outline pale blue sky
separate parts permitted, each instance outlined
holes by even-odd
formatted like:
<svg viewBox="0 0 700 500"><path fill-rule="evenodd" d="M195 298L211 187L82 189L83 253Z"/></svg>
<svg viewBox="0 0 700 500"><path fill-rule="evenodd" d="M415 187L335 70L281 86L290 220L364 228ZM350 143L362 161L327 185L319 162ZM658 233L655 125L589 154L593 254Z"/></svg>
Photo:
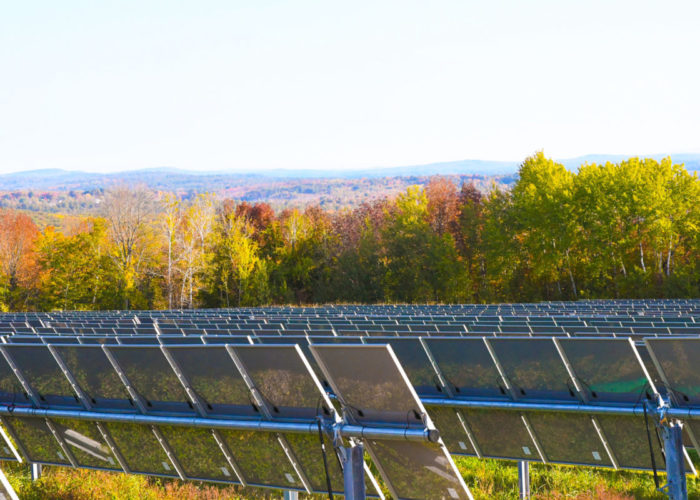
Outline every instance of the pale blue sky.
<svg viewBox="0 0 700 500"><path fill-rule="evenodd" d="M0 172L45 168L59 168L107 171L163 166L191 169L354 168L415 164L457 159L518 160L539 149L559 159L590 153L641 154L700 151L700 3L696 1L524 1L299 1L105 1L0 1Z"/></svg>

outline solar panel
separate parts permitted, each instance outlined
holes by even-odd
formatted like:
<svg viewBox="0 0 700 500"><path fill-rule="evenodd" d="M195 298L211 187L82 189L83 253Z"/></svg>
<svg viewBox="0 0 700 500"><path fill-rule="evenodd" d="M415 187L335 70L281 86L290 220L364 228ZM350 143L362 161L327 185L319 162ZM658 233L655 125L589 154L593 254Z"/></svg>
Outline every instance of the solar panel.
<svg viewBox="0 0 700 500"><path fill-rule="evenodd" d="M9 435L1 425L0 428L0 436L3 438L0 442L0 461L22 462L23 459ZM2 417L0 417L0 422L2 422Z"/></svg>
<svg viewBox="0 0 700 500"><path fill-rule="evenodd" d="M369 439L367 445L368 450L381 474L395 498L401 499L422 498L439 498L469 499L473 498L470 493L450 457L439 444L401 441L375 440Z"/></svg>
<svg viewBox="0 0 700 500"><path fill-rule="evenodd" d="M590 416L582 414L527 412L528 421L537 437L547 461L572 464L614 467L605 445L593 421Z"/></svg>
<svg viewBox="0 0 700 500"><path fill-rule="evenodd" d="M122 423L108 422L103 425L110 435L128 467L130 472L157 476L174 477L179 477L177 470L171 459L161 445L151 426Z"/></svg>
<svg viewBox="0 0 700 500"><path fill-rule="evenodd" d="M609 443L613 455L619 467L635 469L652 469L652 464L647 433L647 424L643 418L637 417L600 415L596 417ZM657 467L664 463L664 458L661 452L658 439L653 433L651 443ZM654 428L649 431L654 433Z"/></svg>
<svg viewBox="0 0 700 500"><path fill-rule="evenodd" d="M426 408L433 423L439 431L444 444L450 453L461 455L478 455L473 443L474 439L470 434L468 430L463 417L460 412L450 408L426 406Z"/></svg>
<svg viewBox="0 0 700 500"><path fill-rule="evenodd" d="M186 478L200 480L230 482L239 482L235 470L222 451L211 430L200 428L188 428L168 426L160 426L159 429L162 435L177 458Z"/></svg>
<svg viewBox="0 0 700 500"><path fill-rule="evenodd" d="M343 494L344 473L335 457L337 446L364 446L396 498L468 496L447 454L636 469L652 468L649 435L657 468L665 467L660 442L676 457L668 431L682 421L683 445L697 448L700 425L700 377L697 326L700 321L700 301L619 300L485 305L414 305L247 308L224 310L77 313L17 313L1 315L0 410L6 439L0 440L0 460L26 459L42 463L325 493L327 486L315 420L320 418L332 489ZM382 495L368 473L365 481L368 494ZM424 433L436 426L442 441L432 444ZM323 369L311 349L327 352Z"/></svg>
<svg viewBox="0 0 700 500"><path fill-rule="evenodd" d="M43 406L76 408L81 406L79 400L47 346L33 345L6 345L1 348L11 364L15 366L20 381L26 383L25 389L36 405Z"/></svg>
<svg viewBox="0 0 700 500"><path fill-rule="evenodd" d="M485 457L535 461L542 461L542 456L535 441L522 416L517 412L508 411L465 409L462 413L478 447L479 454Z"/></svg>
<svg viewBox="0 0 700 500"><path fill-rule="evenodd" d="M120 465L112 450L100 432L96 423L82 420L60 419L51 419L54 429L68 449L78 465L82 467L96 468L122 471Z"/></svg>
<svg viewBox="0 0 700 500"><path fill-rule="evenodd" d="M8 363L5 356L0 356L0 402L11 406L17 404L26 405L31 402L28 391L24 388L22 384L17 378L12 368Z"/></svg>
<svg viewBox="0 0 700 500"><path fill-rule="evenodd" d="M220 345L210 346L169 346L166 351L185 378L202 406L205 414L214 415L245 416L254 416L259 414L259 410L243 377L239 372L225 347Z"/></svg>
<svg viewBox="0 0 700 500"><path fill-rule="evenodd" d="M700 339L695 339L647 339L646 342L653 360L660 373L664 384L668 389L675 404L682 407L700 407L700 365L698 361L700 357Z"/></svg>
<svg viewBox="0 0 700 500"><path fill-rule="evenodd" d="M59 465L70 466L76 464L65 444L60 441L60 437L52 431L49 420L41 418L11 417L2 417L2 423L14 440L22 454L31 462L53 465Z"/></svg>
<svg viewBox="0 0 700 500"><path fill-rule="evenodd" d="M228 346L229 351L241 370L249 379L250 388L260 399L261 406L271 418L315 418L320 415L329 416L332 406L298 346L275 346L271 345L259 346L252 345L248 346Z"/></svg>
<svg viewBox="0 0 700 500"><path fill-rule="evenodd" d="M428 354L424 348L420 338L400 337L372 337L364 339L366 344L387 344L391 346L402 367L405 371L411 383L418 394L427 396L443 394L442 384L433 366Z"/></svg>
<svg viewBox="0 0 700 500"><path fill-rule="evenodd" d="M275 487L285 489L305 490L304 486L294 466L287 456L278 436L274 433L258 432L242 432L222 430L220 434L238 466L245 481L248 485L257 486Z"/></svg>
<svg viewBox="0 0 700 500"><path fill-rule="evenodd" d="M390 346L386 345L370 346L314 345L311 349L316 359L340 400L344 410L351 420L360 424L375 423L391 424L402 427L433 425ZM366 443L369 453L393 495L397 498L423 498L441 496L448 498L473 498L442 442L424 443L368 439Z"/></svg>
<svg viewBox="0 0 700 500"><path fill-rule="evenodd" d="M121 378L131 395L132 399L139 401L146 412L173 412L187 414L194 414L194 408L183 387L160 348L155 346L111 346L105 351L113 357L118 373L122 372Z"/></svg>
<svg viewBox="0 0 700 500"><path fill-rule="evenodd" d="M488 345L492 348L495 358L511 388L512 397L517 400L579 402L577 393L555 344L551 338L509 339L487 339Z"/></svg>
<svg viewBox="0 0 700 500"><path fill-rule="evenodd" d="M483 338L466 338L454 339L450 338L438 339L429 338L424 341L444 380L456 397L508 399L507 392L507 387L496 367L486 344Z"/></svg>
<svg viewBox="0 0 700 500"><path fill-rule="evenodd" d="M285 441L286 441L309 481L313 491L320 492L327 492L326 479L326 474L323 461L319 460L320 450L320 438L314 435L296 434L284 434ZM337 459L331 456L327 459L328 467L328 471L333 492L342 494L344 482L342 470ZM327 450L333 450L333 444L326 434L322 434L324 441ZM368 481L368 492L373 489L371 481Z"/></svg>
<svg viewBox="0 0 700 500"><path fill-rule="evenodd" d="M98 345L60 345L52 347L54 351L72 377L90 408L98 410L135 410L136 406L102 348Z"/></svg>
<svg viewBox="0 0 700 500"><path fill-rule="evenodd" d="M370 346L314 345L310 348L336 395L340 397L345 409L354 421L361 423L393 423L400 422L404 425L423 424L424 413L413 389L408 382L404 372L396 368L398 362L393 352L387 349L385 345ZM355 367L347 361L351 353L362 352L362 358ZM358 346L362 351L357 351Z"/></svg>
<svg viewBox="0 0 700 500"><path fill-rule="evenodd" d="M632 342L624 339L560 339L558 340L573 371L581 392L589 403L619 403L636 404L645 399L651 400L656 388L645 372L645 369Z"/></svg>

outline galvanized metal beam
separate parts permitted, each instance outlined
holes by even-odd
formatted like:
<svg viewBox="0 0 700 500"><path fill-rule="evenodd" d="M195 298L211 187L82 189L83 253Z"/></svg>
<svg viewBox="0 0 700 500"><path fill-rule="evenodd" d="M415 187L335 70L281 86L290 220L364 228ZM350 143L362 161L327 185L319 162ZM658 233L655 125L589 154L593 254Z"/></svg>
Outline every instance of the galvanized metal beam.
<svg viewBox="0 0 700 500"><path fill-rule="evenodd" d="M42 409L14 406L0 405L0 415L7 417L63 418L99 422L113 422L146 425L164 425L213 429L226 429L244 431L275 432L303 434L318 434L317 422L299 423L249 419L221 419L197 417L179 417L158 415L114 413L79 410ZM424 429L381 427L373 427L340 423L327 424L332 430L330 434L339 433L341 437L349 438L418 441L429 442L438 442L440 433L434 429Z"/></svg>
<svg viewBox="0 0 700 500"><path fill-rule="evenodd" d="M603 406L585 404L551 403L527 403L511 401L493 401L467 400L443 398L424 397L420 400L427 406L435 406L487 410L504 410L509 411L575 413L579 414L636 416L643 417L644 411L642 404L631 406L621 406L617 405ZM671 418L683 420L700 420L700 409L680 408L668 408L665 413Z"/></svg>

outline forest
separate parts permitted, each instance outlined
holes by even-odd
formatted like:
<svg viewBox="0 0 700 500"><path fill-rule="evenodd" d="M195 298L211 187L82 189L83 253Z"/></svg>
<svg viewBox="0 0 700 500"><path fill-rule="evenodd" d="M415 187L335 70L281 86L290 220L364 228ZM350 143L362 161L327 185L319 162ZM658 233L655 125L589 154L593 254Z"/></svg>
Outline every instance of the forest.
<svg viewBox="0 0 700 500"><path fill-rule="evenodd" d="M68 215L99 215L99 208L106 191L115 186L138 184L156 192L170 192L186 202L202 193L208 193L220 200L229 198L250 203L265 202L277 211L290 208L318 205L328 211L350 208L387 196L394 196L412 185L426 185L431 179L430 175L339 177L279 178L248 174L187 174L146 170L105 176L83 173L87 181L83 183L77 182L78 173L66 172L65 177L74 180L74 184L58 182L52 183L37 178L40 174L36 173L0 175L0 207L30 212L33 219L42 223L50 221L53 214ZM470 183L482 191L487 189L494 183L504 188L512 184L514 175L453 174L447 177L457 184ZM54 180L57 176L49 176L48 180Z"/></svg>
<svg viewBox="0 0 700 500"><path fill-rule="evenodd" d="M510 302L633 297L700 297L700 179L669 158L662 160L631 158L618 163L584 164L574 173L539 152L520 164L517 180L510 186L494 185L486 190L465 182L458 186L451 178L435 176L424 186L411 186L396 195L333 211L316 206L275 211L268 203L238 201L204 193L187 199L135 185L120 185L106 189L97 214L74 217L60 227L38 227L26 213L0 208L0 307L1 311L189 308L249 306L266 304Z"/></svg>

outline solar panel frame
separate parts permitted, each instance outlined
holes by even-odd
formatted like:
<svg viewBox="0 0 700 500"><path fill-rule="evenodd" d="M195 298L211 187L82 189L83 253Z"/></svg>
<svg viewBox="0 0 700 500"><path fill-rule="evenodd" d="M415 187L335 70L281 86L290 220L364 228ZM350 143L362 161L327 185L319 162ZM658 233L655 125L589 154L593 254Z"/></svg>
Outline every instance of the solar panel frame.
<svg viewBox="0 0 700 500"><path fill-rule="evenodd" d="M164 346L162 350L182 383L191 400L196 401L195 405L198 412L205 416L251 417L260 416L259 409L256 403L244 378L239 369L232 359L226 345L208 345L186 346L176 345ZM246 399L240 399L237 395L232 399L225 402L214 400L214 395L223 394L235 388L236 395L245 388L246 394ZM214 370L213 375L209 377L205 374Z"/></svg>
<svg viewBox="0 0 700 500"><path fill-rule="evenodd" d="M63 466L76 467L77 464L70 451L52 427L49 420L44 418L34 417L0 416L0 421L5 429L11 437L20 452L28 462ZM30 442L38 437L30 435L34 431L44 435L38 438L45 444L54 446L52 452L58 456L59 460L52 460L41 454L34 454L35 447ZM22 425L29 425L26 428L16 427L18 423Z"/></svg>
<svg viewBox="0 0 700 500"><path fill-rule="evenodd" d="M131 396L108 357L101 344L74 344L72 345L53 345L49 346L56 361L84 406L88 409L94 409L112 411L123 411L132 412L137 410L137 402L130 400ZM117 387L123 389L122 398L112 397L105 397L104 388L110 390ZM111 376L111 381L106 381L98 388L94 382L98 374L104 376ZM86 365L93 368L86 370Z"/></svg>
<svg viewBox="0 0 700 500"><path fill-rule="evenodd" d="M559 350L551 337L545 338L530 338L526 339L501 337L501 338L485 340L503 379L507 381L511 396L516 400L539 402L554 402L577 403L581 401L568 371L563 361ZM557 377L562 380L557 382Z"/></svg>
<svg viewBox="0 0 700 500"><path fill-rule="evenodd" d="M37 407L46 407L71 409L82 408L80 401L73 387L54 357L48 345L42 344L9 344L0 347L0 349L33 403ZM29 362L37 360L37 363Z"/></svg>
<svg viewBox="0 0 700 500"><path fill-rule="evenodd" d="M591 404L608 404L637 405L644 394L650 401L657 392L652 379L647 371L632 339L620 339L570 338L568 339L555 339L565 357L574 382L584 402ZM600 378L606 375L601 366L614 367L619 370L623 367L620 358L601 359L601 355L610 356L613 352L614 345L622 352L627 351L625 355L627 364L627 371L638 370L637 377L638 383L644 382L644 386L636 391L623 390L628 382L623 381L618 384L613 380L589 383L592 377ZM580 357L581 353L573 351L576 346L587 347L588 364L584 365ZM603 390L607 388L612 390Z"/></svg>
<svg viewBox="0 0 700 500"><path fill-rule="evenodd" d="M160 413L191 416L196 413L194 406L198 402L191 399L165 355L160 345L121 345L119 346L102 346L108 357L128 391L143 413ZM139 366L154 371L150 374L146 374L135 368Z"/></svg>

